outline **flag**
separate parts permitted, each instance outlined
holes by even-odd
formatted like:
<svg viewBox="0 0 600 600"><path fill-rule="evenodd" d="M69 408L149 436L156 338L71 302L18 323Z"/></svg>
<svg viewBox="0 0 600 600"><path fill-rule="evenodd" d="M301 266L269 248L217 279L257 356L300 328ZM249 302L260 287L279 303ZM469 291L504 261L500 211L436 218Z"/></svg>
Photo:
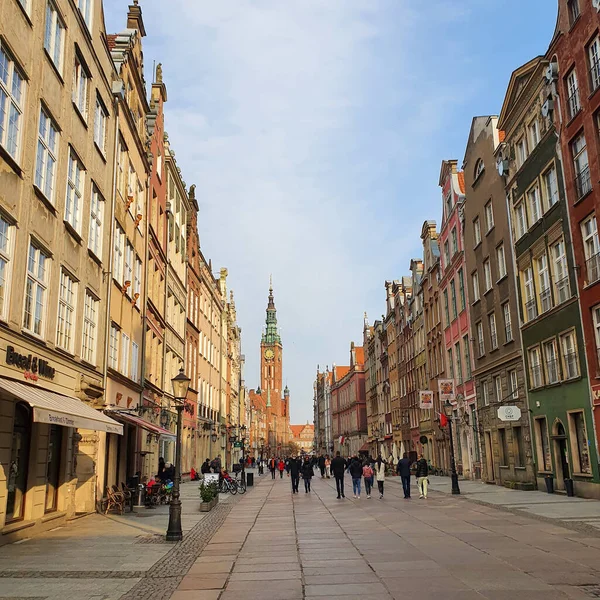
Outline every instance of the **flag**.
<svg viewBox="0 0 600 600"><path fill-rule="evenodd" d="M445 414L440 413L440 427L446 427L448 423L448 419Z"/></svg>
<svg viewBox="0 0 600 600"><path fill-rule="evenodd" d="M344 436L340 436L338 442L339 440L339 444L342 445L344 444L345 438Z"/></svg>

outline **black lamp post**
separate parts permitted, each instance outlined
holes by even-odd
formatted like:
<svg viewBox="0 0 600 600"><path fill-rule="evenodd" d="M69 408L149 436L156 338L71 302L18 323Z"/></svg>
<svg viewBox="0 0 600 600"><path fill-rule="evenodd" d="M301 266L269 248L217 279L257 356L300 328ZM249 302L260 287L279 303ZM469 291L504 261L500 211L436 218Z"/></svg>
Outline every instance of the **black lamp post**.
<svg viewBox="0 0 600 600"><path fill-rule="evenodd" d="M174 398L176 403L177 417L176 442L175 477L173 488L172 497L169 508L169 519L166 537L166 541L181 541L183 536L181 521L181 506L180 493L181 471L181 441L182 415L185 405L185 401L190 383L190 379L185 375L183 367L181 368L179 374L171 380L173 389Z"/></svg>
<svg viewBox="0 0 600 600"><path fill-rule="evenodd" d="M452 487L452 495L460 495L460 490L458 480L458 475L456 470L456 466L454 454L454 445L452 429L453 407L451 403L447 399L444 407L444 411L448 421L450 444L451 477Z"/></svg>

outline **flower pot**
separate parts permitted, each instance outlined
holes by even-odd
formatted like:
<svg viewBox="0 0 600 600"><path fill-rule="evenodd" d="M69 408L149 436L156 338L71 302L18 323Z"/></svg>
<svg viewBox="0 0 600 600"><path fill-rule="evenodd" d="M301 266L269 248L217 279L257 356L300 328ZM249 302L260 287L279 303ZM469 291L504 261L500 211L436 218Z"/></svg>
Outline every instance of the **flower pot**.
<svg viewBox="0 0 600 600"><path fill-rule="evenodd" d="M209 512L212 508L212 501L210 502L201 502L200 505L200 511L203 512Z"/></svg>

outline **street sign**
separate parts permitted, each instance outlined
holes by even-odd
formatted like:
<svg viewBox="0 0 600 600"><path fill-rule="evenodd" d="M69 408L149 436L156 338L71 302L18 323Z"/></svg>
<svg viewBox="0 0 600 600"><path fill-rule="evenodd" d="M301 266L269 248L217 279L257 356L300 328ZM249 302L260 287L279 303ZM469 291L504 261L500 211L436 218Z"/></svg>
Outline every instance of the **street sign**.
<svg viewBox="0 0 600 600"><path fill-rule="evenodd" d="M242 442L240 441L235 441L233 445L234 448L242 448Z"/></svg>
<svg viewBox="0 0 600 600"><path fill-rule="evenodd" d="M434 404L434 395L433 391L427 390L422 390L419 392L420 402L420 409L432 409Z"/></svg>
<svg viewBox="0 0 600 600"><path fill-rule="evenodd" d="M521 409L516 406L502 406L498 408L497 413L499 420L504 422L511 421L518 421L521 417Z"/></svg>

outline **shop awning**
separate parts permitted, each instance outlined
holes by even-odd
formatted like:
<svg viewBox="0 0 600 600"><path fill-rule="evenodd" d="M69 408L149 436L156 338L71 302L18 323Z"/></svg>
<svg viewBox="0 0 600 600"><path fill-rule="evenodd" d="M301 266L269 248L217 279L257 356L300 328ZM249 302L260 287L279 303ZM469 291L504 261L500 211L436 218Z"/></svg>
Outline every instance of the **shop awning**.
<svg viewBox="0 0 600 600"><path fill-rule="evenodd" d="M370 450L370 445L367 441L367 443L363 444L359 450L359 452L364 452Z"/></svg>
<svg viewBox="0 0 600 600"><path fill-rule="evenodd" d="M114 411L112 413L115 419L116 418L140 427L151 433L164 437L175 439L176 435L169 431L159 426L153 424L129 413Z"/></svg>
<svg viewBox="0 0 600 600"><path fill-rule="evenodd" d="M89 406L79 399L63 395L3 378L0 378L0 388L30 405L33 409L33 421L38 422L59 425L69 427L107 432L122 435L123 431L123 426L103 413Z"/></svg>

